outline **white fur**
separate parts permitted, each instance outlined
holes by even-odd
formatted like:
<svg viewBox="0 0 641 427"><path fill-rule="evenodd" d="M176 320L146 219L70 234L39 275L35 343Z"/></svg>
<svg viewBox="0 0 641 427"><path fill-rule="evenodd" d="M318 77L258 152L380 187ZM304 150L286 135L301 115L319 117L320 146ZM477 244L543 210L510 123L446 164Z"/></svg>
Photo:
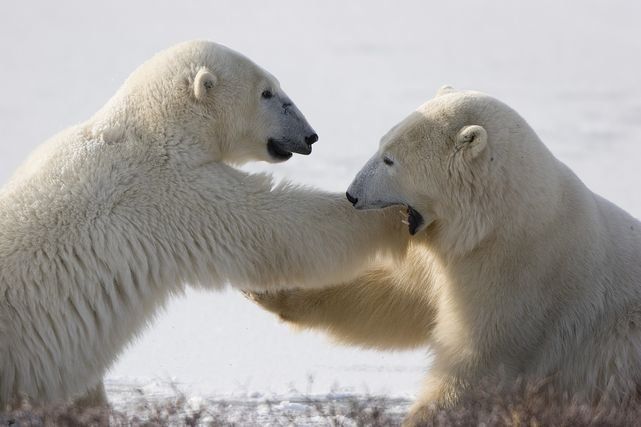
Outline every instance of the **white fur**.
<svg viewBox="0 0 641 427"><path fill-rule="evenodd" d="M305 327L325 329L342 341L379 348L428 346L434 354L433 365L422 396L414 410L420 415L422 405L457 403L467 391L490 378L511 381L520 376L533 381L549 380L556 391L589 401L605 397L617 403L636 395L641 379L641 223L616 206L592 192L563 164L554 157L524 120L507 105L481 93L447 90L418 109L383 138L379 152L370 160L349 189L361 208L373 208L400 201L414 207L425 219L425 224L413 239L408 255L399 264L383 265L354 280L323 290L303 290L256 297L259 303L293 323ZM385 157L395 160L393 165L384 164Z"/></svg>
<svg viewBox="0 0 641 427"><path fill-rule="evenodd" d="M269 87L277 100L288 100L274 77L234 51L210 42L189 42L160 53L135 71L111 100L89 120L60 133L37 150L0 193L0 408L20 394L40 403L76 398L100 386L101 377L127 344L141 332L171 295L182 292L186 284L218 289L226 283L258 289L292 286L312 287L356 275L355 265L363 264L394 239L402 246L399 229L388 213L357 213L342 196L286 184L274 186L268 176L243 173L228 164L254 159L272 160L266 150L267 138L284 134L290 140L310 128L293 105L287 111L297 122L293 125L283 124L279 112L262 104L261 92Z"/></svg>

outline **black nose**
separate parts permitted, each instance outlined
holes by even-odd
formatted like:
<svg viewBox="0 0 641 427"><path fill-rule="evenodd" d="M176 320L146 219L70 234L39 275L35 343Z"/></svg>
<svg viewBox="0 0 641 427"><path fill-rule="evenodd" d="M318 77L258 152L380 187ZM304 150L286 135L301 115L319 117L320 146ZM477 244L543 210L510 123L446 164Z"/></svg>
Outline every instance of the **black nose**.
<svg viewBox="0 0 641 427"><path fill-rule="evenodd" d="M315 133L311 135L306 137L305 138L305 142L309 145L310 145L318 141L318 135Z"/></svg>
<svg viewBox="0 0 641 427"><path fill-rule="evenodd" d="M358 202L358 198L354 197L347 192L346 191L346 196L349 202L351 202L354 206Z"/></svg>

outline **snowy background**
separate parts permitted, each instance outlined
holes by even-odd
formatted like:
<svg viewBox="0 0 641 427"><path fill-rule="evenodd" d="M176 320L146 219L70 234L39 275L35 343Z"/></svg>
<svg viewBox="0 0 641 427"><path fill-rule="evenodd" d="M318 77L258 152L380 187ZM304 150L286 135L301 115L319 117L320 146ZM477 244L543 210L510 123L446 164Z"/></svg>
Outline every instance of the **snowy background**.
<svg viewBox="0 0 641 427"><path fill-rule="evenodd" d="M105 103L132 70L156 52L182 40L201 38L220 42L242 52L275 75L321 136L310 157L297 156L282 165L249 164L248 170L267 170L295 181L342 192L378 144L379 137L444 84L487 92L505 101L525 117L551 149L594 190L640 218L639 163L641 151L641 3L630 1L419 1L201 1L102 1L4 2L0 10L0 182L5 182L32 149L57 131L87 118ZM254 396L296 391L320 394L333 390L411 397L418 392L422 375L430 365L427 351L384 353L335 346L323 336L312 333L295 333L232 291L217 293L192 292L173 302L148 331L126 351L107 376L110 397L117 400L128 385L140 385L150 393L160 392L170 380L190 394Z"/></svg>

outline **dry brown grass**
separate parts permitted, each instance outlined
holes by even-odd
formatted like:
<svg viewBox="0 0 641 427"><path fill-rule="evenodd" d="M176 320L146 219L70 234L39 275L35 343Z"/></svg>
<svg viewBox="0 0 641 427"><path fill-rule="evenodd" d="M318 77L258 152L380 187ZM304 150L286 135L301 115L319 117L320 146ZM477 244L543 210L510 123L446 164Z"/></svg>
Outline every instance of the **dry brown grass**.
<svg viewBox="0 0 641 427"><path fill-rule="evenodd" d="M214 426L392 426L400 425L405 415L404 411L409 405L408 400L366 396L344 396L320 398L304 396L288 401L286 405L277 400L205 400L196 407L182 393L172 398L154 399L142 396L124 409L83 410L67 405L35 409L25 403L17 410L0 415L0 425L25 426ZM582 404L567 396L556 395L548 387L513 385L508 388L488 387L468 397L465 401L454 407L446 409L428 406L412 421L414 425L431 426L641 426L641 405L637 399L617 404L605 401L592 405Z"/></svg>
<svg viewBox="0 0 641 427"><path fill-rule="evenodd" d="M184 395L179 395L174 398L153 399L141 399L134 405L136 409L118 410L112 408L94 409L80 409L70 405L61 405L42 408L33 408L25 403L18 409L0 415L0 425L19 426L207 426L297 426L301 425L316 426L392 426L400 424L403 414L397 413L388 413L391 400L380 397L346 397L335 399L302 398L288 403L298 405L295 410L281 407L282 401L262 401L258 402L210 400L197 408L190 405Z"/></svg>
<svg viewBox="0 0 641 427"><path fill-rule="evenodd" d="M641 426L641 402L636 396L623 402L613 402L604 398L597 402L587 403L562 393L557 393L551 386L544 382L537 384L525 384L520 383L500 386L488 384L472 393L460 403L451 408L440 408L435 405L429 405L410 419L414 426L555 426L561 427L580 426Z"/></svg>

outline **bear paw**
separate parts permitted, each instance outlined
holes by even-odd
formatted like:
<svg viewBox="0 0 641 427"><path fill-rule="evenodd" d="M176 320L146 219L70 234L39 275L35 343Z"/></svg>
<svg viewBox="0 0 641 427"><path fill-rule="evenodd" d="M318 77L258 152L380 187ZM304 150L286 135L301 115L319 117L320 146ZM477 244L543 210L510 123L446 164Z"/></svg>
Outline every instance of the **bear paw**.
<svg viewBox="0 0 641 427"><path fill-rule="evenodd" d="M286 321L292 321L296 319L295 310L295 304L294 300L298 290L286 290L266 292L243 291L242 292L246 298L268 311L278 315L281 320Z"/></svg>

